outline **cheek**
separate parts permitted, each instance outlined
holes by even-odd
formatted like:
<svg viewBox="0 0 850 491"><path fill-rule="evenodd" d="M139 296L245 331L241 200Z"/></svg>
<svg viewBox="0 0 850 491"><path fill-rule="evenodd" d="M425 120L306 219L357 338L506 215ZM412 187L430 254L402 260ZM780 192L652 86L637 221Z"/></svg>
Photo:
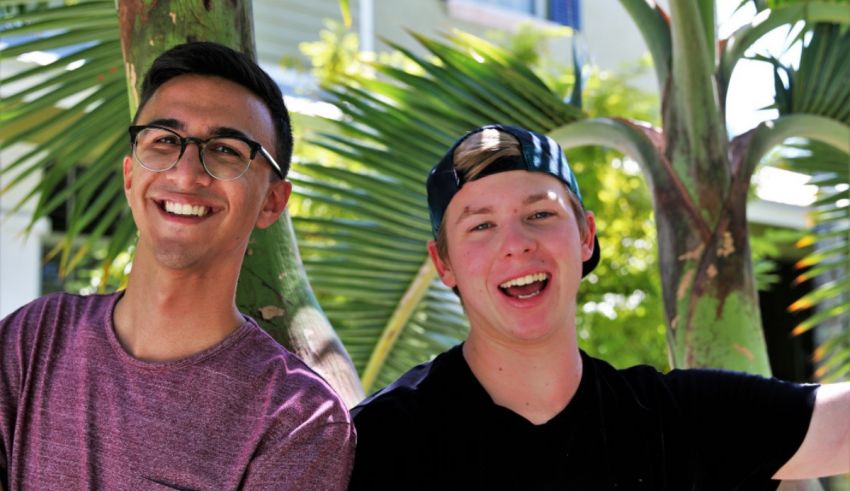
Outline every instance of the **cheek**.
<svg viewBox="0 0 850 491"><path fill-rule="evenodd" d="M459 282L478 284L482 282L486 282L488 277L490 264L486 259L488 255L487 251L482 247L475 247L473 248L466 248L455 252L449 257L454 257L458 259L452 263L455 264L455 272Z"/></svg>
<svg viewBox="0 0 850 491"><path fill-rule="evenodd" d="M136 206L140 206L143 199L144 193L149 183L150 178L149 173L141 173L135 166L131 171L129 188L125 187L125 193L130 207Z"/></svg>
<svg viewBox="0 0 850 491"><path fill-rule="evenodd" d="M234 206L240 219L241 225L250 232L254 228L261 210L262 204L262 198L267 190L255 183L252 185L245 185L233 190L231 201L231 206Z"/></svg>

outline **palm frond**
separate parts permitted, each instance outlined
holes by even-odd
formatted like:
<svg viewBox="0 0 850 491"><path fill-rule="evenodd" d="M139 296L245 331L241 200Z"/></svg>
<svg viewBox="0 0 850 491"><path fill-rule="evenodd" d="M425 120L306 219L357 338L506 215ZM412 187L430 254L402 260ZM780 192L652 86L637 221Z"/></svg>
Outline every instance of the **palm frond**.
<svg viewBox="0 0 850 491"><path fill-rule="evenodd" d="M813 314L794 329L795 334L805 332L815 327L834 326L837 341L830 344L830 348L820 354L822 365L819 374L825 377L839 378L850 373L847 367L850 360L850 269L850 155L846 151L818 142L807 141L786 145L785 156L779 165L812 176L811 183L819 186L818 200L813 204L812 220L814 225L805 241L799 242L811 247L810 252L797 264L802 271L798 282L813 281L813 289L789 307L790 311L813 309ZM786 66L776 59L768 59L774 66L776 94L775 108L782 114L814 114L831 118L850 127L850 67L845 61L850 58L850 26L835 24L817 24L799 36L802 43L799 66Z"/></svg>
<svg viewBox="0 0 850 491"><path fill-rule="evenodd" d="M799 334L820 326L834 332L827 344L823 344L815 356L822 366L818 373L826 380L837 380L850 375L850 297L850 211L850 155L831 146L816 142L804 142L786 145L785 157L778 163L783 167L813 176L811 183L818 186L818 200L813 204L812 220L815 224L797 245L810 251L796 265L802 271L795 282L812 282L813 289L788 308L793 311L811 309L813 314L795 328L794 333Z"/></svg>
<svg viewBox="0 0 850 491"><path fill-rule="evenodd" d="M127 152L125 128L130 119L126 85L114 1L89 0L70 5L49 6L17 14L0 28L0 34L12 42L0 52L0 58L9 59L37 51L54 50L59 53L54 61L12 74L4 73L1 82L5 87L20 87L5 95L0 106L0 149L24 148L18 157L2 167L3 192L20 185L28 176L41 174L41 180L14 206L19 207L33 198L36 203L30 226L66 205L69 225L61 242L62 255L61 270L67 274L94 245L106 236L111 238L104 264L109 264L130 244L135 230L127 216L121 184L120 158Z"/></svg>

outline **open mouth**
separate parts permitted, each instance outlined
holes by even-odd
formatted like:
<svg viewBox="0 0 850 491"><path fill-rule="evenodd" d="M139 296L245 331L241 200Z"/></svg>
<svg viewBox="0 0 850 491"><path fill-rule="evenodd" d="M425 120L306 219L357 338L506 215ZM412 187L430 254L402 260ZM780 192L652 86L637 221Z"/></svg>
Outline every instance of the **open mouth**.
<svg viewBox="0 0 850 491"><path fill-rule="evenodd" d="M499 285L499 289L506 295L521 300L532 298L538 295L548 286L549 274L541 272L523 276L509 280Z"/></svg>
<svg viewBox="0 0 850 491"><path fill-rule="evenodd" d="M184 203L180 203L169 201L161 201L157 203L162 210L170 214L178 216L188 216L203 217L210 213L210 208L200 205L192 205Z"/></svg>

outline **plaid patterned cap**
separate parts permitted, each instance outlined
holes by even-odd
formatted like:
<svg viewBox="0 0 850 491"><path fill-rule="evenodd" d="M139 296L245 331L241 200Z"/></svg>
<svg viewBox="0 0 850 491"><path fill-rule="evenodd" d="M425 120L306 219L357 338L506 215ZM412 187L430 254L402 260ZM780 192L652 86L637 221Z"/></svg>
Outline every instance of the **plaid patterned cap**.
<svg viewBox="0 0 850 491"><path fill-rule="evenodd" d="M454 154L457 147L470 136L489 129L506 132L518 140L521 150L521 157L512 157L500 159L489 166L486 170L475 178L479 179L496 173L514 170L525 170L531 172L544 172L557 178L565 184L583 206L583 202L576 179L560 146L551 137L520 128L496 124L479 127L469 132L456 141L429 174L426 185L432 232L436 239L445 212L454 195L461 189L466 180L454 167ZM600 254L598 238L595 238L594 250L591 258L584 262L582 276L586 276L599 262Z"/></svg>

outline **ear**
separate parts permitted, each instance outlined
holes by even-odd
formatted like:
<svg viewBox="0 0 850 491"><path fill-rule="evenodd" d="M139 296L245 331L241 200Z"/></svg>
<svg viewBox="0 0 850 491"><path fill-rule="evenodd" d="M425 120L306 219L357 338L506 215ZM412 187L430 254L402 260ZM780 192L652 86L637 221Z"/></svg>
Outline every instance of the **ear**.
<svg viewBox="0 0 850 491"><path fill-rule="evenodd" d="M435 268L443 283L450 288L454 288L458 285L450 264L448 261L443 261L439 254L436 241L430 240L427 244L428 251Z"/></svg>
<svg viewBox="0 0 850 491"><path fill-rule="evenodd" d="M256 223L257 228L264 229L275 223L285 209L291 194L292 186L291 182L284 180L276 180L269 185L264 202Z"/></svg>
<svg viewBox="0 0 850 491"><path fill-rule="evenodd" d="M592 257L595 245L595 237L596 233L595 218L592 212L588 211L586 212L587 232L588 232L582 240L581 249L583 261L589 260Z"/></svg>
<svg viewBox="0 0 850 491"><path fill-rule="evenodd" d="M126 155L123 160L123 186L126 199L130 204L130 192L132 185L133 159L130 155Z"/></svg>

